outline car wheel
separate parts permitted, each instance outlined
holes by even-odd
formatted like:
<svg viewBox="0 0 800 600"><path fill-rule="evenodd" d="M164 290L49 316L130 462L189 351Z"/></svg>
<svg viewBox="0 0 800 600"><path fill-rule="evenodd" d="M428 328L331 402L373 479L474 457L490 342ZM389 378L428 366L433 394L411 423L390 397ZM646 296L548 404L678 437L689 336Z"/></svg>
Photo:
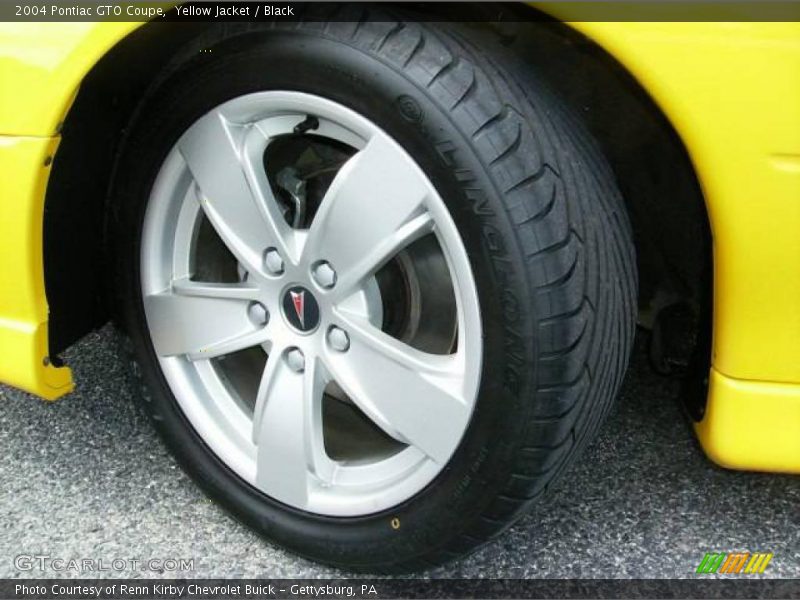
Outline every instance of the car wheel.
<svg viewBox="0 0 800 600"><path fill-rule="evenodd" d="M115 303L145 407L174 455L205 490L247 524L290 550L320 561L369 571L401 571L433 565L474 548L508 526L554 479L589 441L618 391L633 336L636 280L629 225L610 170L588 135L551 92L483 32L465 27L365 21L213 30L175 59L153 85L123 141L112 189L109 228L116 264Z"/></svg>

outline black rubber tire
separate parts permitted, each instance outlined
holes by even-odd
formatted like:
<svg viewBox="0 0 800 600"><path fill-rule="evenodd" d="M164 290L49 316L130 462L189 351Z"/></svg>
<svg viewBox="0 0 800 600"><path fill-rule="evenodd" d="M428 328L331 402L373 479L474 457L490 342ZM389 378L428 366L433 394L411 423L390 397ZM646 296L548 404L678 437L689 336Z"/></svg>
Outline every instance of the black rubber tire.
<svg viewBox="0 0 800 600"><path fill-rule="evenodd" d="M626 213L610 168L585 130L526 65L519 64L485 31L467 26L374 21L361 15L352 22L214 27L167 66L143 102L123 144L112 188L109 228L116 264L119 319L145 407L174 455L205 490L241 520L284 547L315 560L368 572L400 572L426 568L471 551L506 528L540 495L591 440L612 403L625 371L634 332L637 282L633 247ZM467 247L478 288L485 339L484 369L473 421L448 466L425 490L393 509L356 518L331 518L306 513L281 505L243 482L207 448L185 418L158 367L144 320L139 281L139 247L143 215L154 177L175 140L194 120L219 103L245 93L269 89L291 89L323 95L350 107L378 124L413 155L445 200Z"/></svg>

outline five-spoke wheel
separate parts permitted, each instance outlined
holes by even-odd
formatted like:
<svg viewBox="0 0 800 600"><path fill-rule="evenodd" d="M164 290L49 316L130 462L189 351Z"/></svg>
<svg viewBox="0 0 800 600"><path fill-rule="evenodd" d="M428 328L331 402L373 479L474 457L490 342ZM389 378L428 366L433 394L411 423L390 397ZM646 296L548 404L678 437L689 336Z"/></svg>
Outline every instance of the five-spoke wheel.
<svg viewBox="0 0 800 600"><path fill-rule="evenodd" d="M475 401L480 374L481 329L477 296L466 252L445 205L426 176L402 148L374 124L341 105L313 95L291 92L263 92L235 98L201 117L182 135L164 164L153 191L145 223L142 251L142 288L151 339L167 379L187 416L214 451L244 479L280 502L321 514L352 515L385 509L416 494L444 467L465 432ZM430 297L441 310L430 327L419 315ZM325 409L327 401L344 405Z"/></svg>

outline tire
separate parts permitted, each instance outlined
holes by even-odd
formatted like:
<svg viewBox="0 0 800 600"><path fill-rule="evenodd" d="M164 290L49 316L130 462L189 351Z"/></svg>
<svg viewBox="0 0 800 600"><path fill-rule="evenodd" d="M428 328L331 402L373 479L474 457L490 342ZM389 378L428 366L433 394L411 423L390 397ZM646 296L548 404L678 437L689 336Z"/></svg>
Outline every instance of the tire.
<svg viewBox="0 0 800 600"><path fill-rule="evenodd" d="M593 438L618 391L626 367L634 331L637 283L631 234L623 203L608 165L585 130L526 65L518 64L485 32L463 26L392 22L381 19L254 28L213 28L167 66L142 103L123 142L112 186L109 231L115 263L117 322L125 334L126 356L152 422L182 466L210 496L255 530L299 555L340 567L386 573L423 569L466 554L504 530L554 482ZM193 421L168 377L155 345L163 334L153 329L143 297L143 262L148 242L144 232L158 177L178 139L205 114L229 100L269 90L299 92L330 100L375 124L410 156L441 197L465 251L479 309L480 357L476 391L469 419L450 455L431 480L408 497L377 510L355 509L346 515L302 509L268 495L243 477Z"/></svg>

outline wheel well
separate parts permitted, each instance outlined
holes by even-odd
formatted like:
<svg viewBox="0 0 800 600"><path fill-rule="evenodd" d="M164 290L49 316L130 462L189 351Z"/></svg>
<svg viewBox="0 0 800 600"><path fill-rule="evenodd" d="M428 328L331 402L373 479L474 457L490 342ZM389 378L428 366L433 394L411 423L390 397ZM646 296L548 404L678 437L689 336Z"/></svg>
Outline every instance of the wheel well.
<svg viewBox="0 0 800 600"><path fill-rule="evenodd" d="M671 346L681 346L685 362L694 348L701 374L708 364L712 269L710 228L702 193L685 147L667 119L643 89L615 59L590 40L565 25L543 18L494 26L504 43L553 87L584 120L604 150L619 181L633 225L640 279L640 325L657 329L662 308L681 304L689 307L692 317L680 321L693 343L665 343L667 355ZM88 74L62 128L62 142L54 164L46 199L44 229L45 286L50 307L50 355L56 356L77 339L108 320L109 313L103 226L107 194L118 143L142 95L162 66L186 43L210 25L155 22L142 26L118 43Z"/></svg>
<svg viewBox="0 0 800 600"><path fill-rule="evenodd" d="M647 309L660 295L668 294L698 303L705 293L703 289L710 258L710 228L703 195L686 149L672 126L647 93L619 63L593 42L566 25L556 22L539 21L513 24L516 31L506 32L507 44L560 94L585 123L601 146L614 171L626 202L634 230L639 261L640 281L639 303L641 309ZM548 60L534 60L545 55Z"/></svg>
<svg viewBox="0 0 800 600"><path fill-rule="evenodd" d="M639 325L648 331L649 353L652 367L661 374L682 376L686 385L682 398L693 418L701 419L705 404L707 376L711 351L713 264L710 222L701 188L686 148L674 128L649 95L624 67L595 43L568 26L551 20L542 19L503 25L500 31L509 47L549 83L583 120L601 146L617 178L633 227L639 275Z"/></svg>
<svg viewBox="0 0 800 600"><path fill-rule="evenodd" d="M141 97L162 65L187 41L200 33L206 24L180 24L153 22L140 27L121 41L95 65L82 82L79 92L61 128L62 141L54 161L45 201L43 254L46 292L49 306L49 349L54 361L61 352L79 338L108 321L109 315L104 229L106 201L118 145Z"/></svg>

